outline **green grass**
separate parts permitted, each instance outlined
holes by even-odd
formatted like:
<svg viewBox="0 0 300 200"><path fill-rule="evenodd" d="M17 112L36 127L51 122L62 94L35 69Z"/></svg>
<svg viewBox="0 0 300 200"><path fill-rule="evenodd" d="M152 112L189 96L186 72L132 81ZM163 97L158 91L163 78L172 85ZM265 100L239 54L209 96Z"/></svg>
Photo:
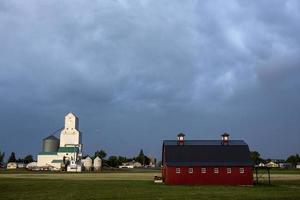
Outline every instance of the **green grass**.
<svg viewBox="0 0 300 200"><path fill-rule="evenodd" d="M0 200L3 199L7 200L11 199L16 200L20 199L33 200L52 200L69 199L73 200L114 199L168 199L227 199L234 200L238 199L247 200L262 199L266 200L281 199L300 199L300 174L290 174L292 173L275 174L272 176L272 185L267 185L264 178L260 185L250 186L170 186L162 184L153 184L153 175L159 175L159 170L149 171L145 172L139 171L123 171L119 173L108 171L105 173L66 173L36 172L20 171L16 171L5 171L0 172Z"/></svg>
<svg viewBox="0 0 300 200"><path fill-rule="evenodd" d="M0 199L11 200L19 199L42 200L58 200L62 199L83 200L87 199L91 200L96 199L177 199L234 199L291 199L300 199L300 181L280 181L274 182L271 186L263 184L251 187L241 186L169 186L161 184L155 184L151 181L141 180L114 180L62 180L32 179L22 179L0 178Z"/></svg>
<svg viewBox="0 0 300 200"><path fill-rule="evenodd" d="M276 168L272 168L271 170L270 168L270 173L273 174L300 174L300 169L293 169L295 168L289 169L284 169ZM258 172L261 173L267 173L267 171L263 169L259 169Z"/></svg>
<svg viewBox="0 0 300 200"><path fill-rule="evenodd" d="M116 168L112 168L114 169L104 169L100 172L103 173L157 173L155 172L160 173L162 169L158 168L140 168L128 169L124 168L122 169ZM31 171L23 168L19 169L10 169L9 170L5 169L0 169L0 174L18 174L22 173L37 174L51 174L60 173L62 172L50 171ZM80 173L94 173L96 172L84 171Z"/></svg>

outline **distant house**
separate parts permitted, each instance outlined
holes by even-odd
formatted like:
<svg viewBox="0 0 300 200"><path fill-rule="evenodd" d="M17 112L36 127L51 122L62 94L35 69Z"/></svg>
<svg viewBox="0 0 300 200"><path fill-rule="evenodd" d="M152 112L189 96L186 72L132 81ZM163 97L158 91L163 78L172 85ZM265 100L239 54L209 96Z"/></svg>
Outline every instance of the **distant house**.
<svg viewBox="0 0 300 200"><path fill-rule="evenodd" d="M299 169L300 169L300 163L297 163L296 168Z"/></svg>
<svg viewBox="0 0 300 200"><path fill-rule="evenodd" d="M261 163L258 164L259 167L265 167L266 165L265 164L261 162Z"/></svg>
<svg viewBox="0 0 300 200"><path fill-rule="evenodd" d="M30 162L32 163L28 163L26 166L27 169L32 170L37 168L37 162Z"/></svg>
<svg viewBox="0 0 300 200"><path fill-rule="evenodd" d="M292 168L293 167L292 163L279 163L279 167L282 168Z"/></svg>
<svg viewBox="0 0 300 200"><path fill-rule="evenodd" d="M184 140L184 134L180 133L177 140L167 140L163 141L162 154L162 163L163 167L162 172L162 177L165 184L202 184L225 185L253 185L253 162L251 161L249 147L243 140L229 140L229 134L226 133L222 135L222 140Z"/></svg>
<svg viewBox="0 0 300 200"><path fill-rule="evenodd" d="M16 169L17 167L17 163L15 162L11 162L7 163L7 167L6 165L7 169Z"/></svg>
<svg viewBox="0 0 300 200"><path fill-rule="evenodd" d="M271 161L278 164L281 163L285 162L285 160L283 159L272 159L269 161Z"/></svg>
<svg viewBox="0 0 300 200"><path fill-rule="evenodd" d="M269 162L268 162L265 166L273 168L278 168L279 166L280 165L272 161L271 161Z"/></svg>
<svg viewBox="0 0 300 200"><path fill-rule="evenodd" d="M26 164L24 163L17 163L17 168L26 168Z"/></svg>
<svg viewBox="0 0 300 200"><path fill-rule="evenodd" d="M123 164L118 167L120 168L135 168L142 167L142 164L138 162L134 161L129 161L131 162L127 162L121 163Z"/></svg>

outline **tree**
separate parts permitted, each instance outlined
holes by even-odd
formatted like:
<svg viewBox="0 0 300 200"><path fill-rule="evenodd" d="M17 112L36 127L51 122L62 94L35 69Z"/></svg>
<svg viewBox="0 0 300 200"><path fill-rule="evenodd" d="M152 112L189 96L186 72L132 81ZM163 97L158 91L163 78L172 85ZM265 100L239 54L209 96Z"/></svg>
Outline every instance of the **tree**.
<svg viewBox="0 0 300 200"><path fill-rule="evenodd" d="M117 167L118 165L118 160L117 156L111 156L109 157L107 162L110 167Z"/></svg>
<svg viewBox="0 0 300 200"><path fill-rule="evenodd" d="M287 159L286 162L289 162L290 163L295 167L297 164L298 163L300 162L300 158L298 154L294 155L290 155Z"/></svg>
<svg viewBox="0 0 300 200"><path fill-rule="evenodd" d="M94 158L98 157L97 156L102 159L106 157L107 155L105 151L103 150L99 150L101 151L96 151L94 155Z"/></svg>
<svg viewBox="0 0 300 200"><path fill-rule="evenodd" d="M258 165L259 163L264 161L260 156L259 152L255 151L251 151L250 154L251 158L255 165Z"/></svg>
<svg viewBox="0 0 300 200"><path fill-rule="evenodd" d="M16 162L16 159L15 154L16 153L12 152L8 160L8 162Z"/></svg>
<svg viewBox="0 0 300 200"><path fill-rule="evenodd" d="M144 154L142 149L141 149L139 154L137 158L136 156L136 161L142 163L140 164L145 165L146 158Z"/></svg>
<svg viewBox="0 0 300 200"><path fill-rule="evenodd" d="M158 161L156 165L157 167L161 167L162 163L162 161Z"/></svg>
<svg viewBox="0 0 300 200"><path fill-rule="evenodd" d="M122 156L118 156L118 165L122 165L122 163L127 162L127 158Z"/></svg>
<svg viewBox="0 0 300 200"><path fill-rule="evenodd" d="M145 156L144 166L145 165L149 165L151 160L150 159L149 157Z"/></svg>
<svg viewBox="0 0 300 200"><path fill-rule="evenodd" d="M5 153L0 151L0 163L2 163L4 159L5 155Z"/></svg>
<svg viewBox="0 0 300 200"><path fill-rule="evenodd" d="M25 164L26 164L30 163L34 161L33 158L33 156L31 155L27 155L27 157L26 155L24 159L23 159Z"/></svg>

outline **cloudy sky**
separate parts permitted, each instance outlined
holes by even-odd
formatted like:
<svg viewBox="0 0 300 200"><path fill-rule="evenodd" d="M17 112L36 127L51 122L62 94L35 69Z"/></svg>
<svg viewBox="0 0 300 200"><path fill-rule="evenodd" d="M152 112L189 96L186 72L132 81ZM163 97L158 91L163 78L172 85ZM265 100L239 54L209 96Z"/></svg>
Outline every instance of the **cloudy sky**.
<svg viewBox="0 0 300 200"><path fill-rule="evenodd" d="M222 132L229 132L232 139L244 139L252 150L258 150L264 157L283 158L290 154L300 153L300 2L296 0L227 1L165 0L104 0L80 1L0 0L0 149L8 154L14 150L19 157L28 154L36 154L41 151L42 139L63 126L64 115L71 111L78 115L86 154L103 148L110 154L133 156L142 148L147 155L160 156L162 139L175 139L177 133L184 132L187 139L219 139Z"/></svg>

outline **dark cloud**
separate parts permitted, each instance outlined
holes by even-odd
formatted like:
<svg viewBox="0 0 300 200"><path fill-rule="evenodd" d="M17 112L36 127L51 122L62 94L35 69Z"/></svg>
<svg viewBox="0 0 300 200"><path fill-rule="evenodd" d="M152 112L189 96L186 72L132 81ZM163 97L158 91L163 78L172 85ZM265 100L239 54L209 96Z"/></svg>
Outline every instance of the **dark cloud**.
<svg viewBox="0 0 300 200"><path fill-rule="evenodd" d="M124 1L110 1L102 0L89 2L77 1L68 2L54 1L25 1L0 1L0 107L1 133L0 148L8 152L15 151L22 155L29 153L37 153L41 146L41 139L63 125L63 116L71 110L79 116L86 152L90 153L98 148L104 148L111 154L133 155L143 148L146 153L160 156L161 140L175 138L176 132L185 131L189 139L215 139L224 131L229 131L234 139L245 139L252 149L257 149L267 157L284 157L289 154L299 152L300 90L300 61L299 57L300 27L300 5L298 1L225 1Z"/></svg>

